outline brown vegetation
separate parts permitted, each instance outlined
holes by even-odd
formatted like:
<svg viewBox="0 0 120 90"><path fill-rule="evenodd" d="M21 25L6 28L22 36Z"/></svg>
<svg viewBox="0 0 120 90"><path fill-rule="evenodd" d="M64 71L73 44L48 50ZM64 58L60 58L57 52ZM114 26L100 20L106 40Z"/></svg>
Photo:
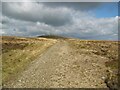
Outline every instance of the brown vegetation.
<svg viewBox="0 0 120 90"><path fill-rule="evenodd" d="M69 57L68 58L69 62L71 62L70 56L75 59L75 55L82 56L82 55L85 56L92 57L87 59L89 62L90 63L94 62L96 60L97 64L100 64L97 62L101 62L105 64L105 65L108 69L106 70L107 76L105 79L105 82L108 88L109 87L111 89L117 89L118 87L118 75L119 77L118 70L118 45L120 45L117 41L104 41L86 40L72 39L56 37L53 36L33 38L29 38L13 37L5 36L3 37L2 38L2 50L3 58L2 56L3 68L3 83L7 82L8 80L17 75L28 66L29 63L34 60L48 48L58 41L62 43L61 44L60 46L59 43L56 44L55 49L58 50L60 49L61 45L63 45L61 50L65 52L66 48L69 48L70 52L66 51L66 52L68 55L69 56L65 55L65 56L61 54L63 52L60 52L60 55L62 55L62 59ZM77 72L82 69L79 69L82 62L80 62L78 57L78 60L71 64L69 64L71 69L69 70L75 70L73 71ZM101 61L102 58L105 58L102 60L106 60L105 63L103 62L105 61ZM56 53L53 49L54 54L56 54ZM95 60L91 60L91 58L94 59L96 59ZM46 54L50 54L52 52L48 53ZM51 54L50 57L53 58ZM44 58L49 60L49 58ZM57 45L59 45L58 49L57 46ZM56 56L52 55L55 57L58 57ZM65 62L68 63L68 61ZM52 48L54 49L54 47ZM84 60L83 62L85 62ZM62 69L61 67L60 69ZM85 72L84 70L83 72ZM55 60L56 62L56 59ZM86 64L87 66L87 63Z"/></svg>
<svg viewBox="0 0 120 90"><path fill-rule="evenodd" d="M42 53L49 47L54 43L55 43L55 40L50 39L46 39L32 38L25 38L17 37L3 36L2 39L2 64L4 65L2 65L3 83L4 83L21 72L22 70L26 68L27 65L39 55Z"/></svg>
<svg viewBox="0 0 120 90"><path fill-rule="evenodd" d="M76 52L80 53L82 49L83 51L84 49L88 51L90 51L85 54L88 55L86 54L91 55L89 54L94 53L96 55L105 57L109 59L109 61L105 62L106 67L110 68L106 71L107 73L107 79L106 77L105 82L110 89L114 89L116 90L118 87L118 76L120 76L120 74L118 74L118 53L119 53L118 49L119 51L118 47L120 44L120 43L119 43L116 41L100 41L84 40L76 40L70 39L68 40L72 48L77 48L77 51Z"/></svg>

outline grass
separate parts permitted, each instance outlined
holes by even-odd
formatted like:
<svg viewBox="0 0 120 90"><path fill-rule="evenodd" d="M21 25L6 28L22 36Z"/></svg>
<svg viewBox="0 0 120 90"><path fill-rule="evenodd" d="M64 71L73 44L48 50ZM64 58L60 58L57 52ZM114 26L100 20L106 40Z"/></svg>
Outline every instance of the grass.
<svg viewBox="0 0 120 90"><path fill-rule="evenodd" d="M78 53L79 51L80 53L81 49L82 49L86 50L90 52L89 54L92 53L98 55L103 56L107 58L109 58L111 64L112 61L116 62L118 59L118 42L114 41L96 41L88 40L90 41L86 40L68 40L68 42L69 42L71 47L74 48L76 48ZM108 63L106 63L107 65L105 66L109 66ZM110 67L113 68L115 67Z"/></svg>
<svg viewBox="0 0 120 90"><path fill-rule="evenodd" d="M2 68L2 73L3 77L2 78L3 84L5 83L14 77L15 77L27 67L30 63L30 62L34 60L42 53L54 43L54 42L56 42L51 39L44 39L28 38L12 37L5 36L1 38L3 39L2 46L2 61L3 67L2 65L3 70Z"/></svg>

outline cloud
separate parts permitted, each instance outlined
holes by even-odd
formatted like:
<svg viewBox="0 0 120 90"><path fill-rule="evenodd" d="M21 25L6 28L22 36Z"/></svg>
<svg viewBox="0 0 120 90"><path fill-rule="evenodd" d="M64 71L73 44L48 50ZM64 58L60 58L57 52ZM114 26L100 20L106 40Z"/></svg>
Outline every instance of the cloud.
<svg viewBox="0 0 120 90"><path fill-rule="evenodd" d="M73 3L69 2L49 2L51 3L47 2L43 2L45 3L41 3L48 7L56 8L57 7L64 7L71 8L77 10L88 10L93 9L100 6L100 5L104 3L100 2L71 2Z"/></svg>
<svg viewBox="0 0 120 90"><path fill-rule="evenodd" d="M3 8L2 13L3 11L2 23L4 35L8 35L25 36L35 36L47 34L63 35L64 36L75 37L83 39L96 39L113 40L117 40L118 38L118 17L104 18L97 18L93 15L91 15L91 13L84 10L77 10L74 8L74 4L72 7L62 5L57 7L57 5L55 6L48 5L43 3L3 3Z"/></svg>
<svg viewBox="0 0 120 90"><path fill-rule="evenodd" d="M117 30L117 20L115 18L111 18L97 19L98 18L87 19L87 23L85 17L84 19L80 19L80 20L76 18L72 24L73 25L67 25L56 27L43 23L39 22L33 23L34 22L23 21L12 19L9 18L8 21L10 22L6 24L3 24L4 30L4 34L12 35L23 36L35 36L47 34L47 35L50 34L60 35L72 37L75 37L83 39L109 39L116 40L118 38L117 35L118 31ZM5 19L7 19L6 17Z"/></svg>
<svg viewBox="0 0 120 90"><path fill-rule="evenodd" d="M5 0L2 2L119 2L119 0L68 0L70 1L66 0L56 0L58 1L54 0Z"/></svg>
<svg viewBox="0 0 120 90"><path fill-rule="evenodd" d="M54 26L58 26L63 25L71 21L71 16L70 12L72 12L67 8L58 7L60 8L51 8L45 7L43 4L31 3L26 2L28 3L23 2L25 3L3 3L2 8L3 8L2 10L3 14L12 18L23 20L35 22L40 21L38 22L43 22L47 24L53 25Z"/></svg>

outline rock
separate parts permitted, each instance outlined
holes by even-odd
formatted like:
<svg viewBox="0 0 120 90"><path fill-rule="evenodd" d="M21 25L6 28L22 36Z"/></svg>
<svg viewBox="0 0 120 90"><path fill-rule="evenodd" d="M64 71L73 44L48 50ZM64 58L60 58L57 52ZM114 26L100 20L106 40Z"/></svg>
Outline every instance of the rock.
<svg viewBox="0 0 120 90"><path fill-rule="evenodd" d="M103 75L102 79L105 80L105 77Z"/></svg>
<svg viewBox="0 0 120 90"><path fill-rule="evenodd" d="M21 82L21 80L17 80L20 82Z"/></svg>

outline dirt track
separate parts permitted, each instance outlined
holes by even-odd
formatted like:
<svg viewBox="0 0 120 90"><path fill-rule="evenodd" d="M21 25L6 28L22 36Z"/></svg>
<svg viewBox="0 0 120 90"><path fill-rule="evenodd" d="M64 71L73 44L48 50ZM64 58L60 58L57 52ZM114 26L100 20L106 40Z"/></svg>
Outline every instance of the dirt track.
<svg viewBox="0 0 120 90"><path fill-rule="evenodd" d="M77 50L72 49L67 41L59 41L45 52L37 59L29 65L27 69L21 73L16 80L10 82L6 85L3 87L25 88L47 88L58 88L62 87L67 88L71 87L80 88L106 88L106 83L105 85L104 80L106 76L106 72L105 72L107 68L106 68L104 63L108 60L107 58L93 54L91 55L87 55L84 53L88 51L83 50L83 52L79 53L74 52Z"/></svg>

